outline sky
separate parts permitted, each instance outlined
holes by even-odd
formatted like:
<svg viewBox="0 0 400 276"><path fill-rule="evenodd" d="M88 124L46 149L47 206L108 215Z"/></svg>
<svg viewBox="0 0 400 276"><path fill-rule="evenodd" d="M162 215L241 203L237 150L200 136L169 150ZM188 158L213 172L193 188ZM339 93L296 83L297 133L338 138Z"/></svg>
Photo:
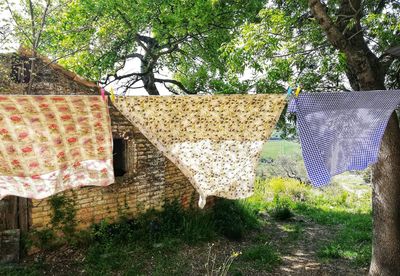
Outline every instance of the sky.
<svg viewBox="0 0 400 276"><path fill-rule="evenodd" d="M140 72L140 61L137 59L130 59L132 60L127 61L124 68L118 72L118 75L122 75L130 73L139 72ZM125 81L121 79L121 81L113 83L105 88L108 92L110 88L113 87L118 94L123 92L124 88L118 89L119 86L123 85ZM126 95L147 95L147 91L143 88L139 88L137 89L132 89L128 91ZM155 76L157 78L172 78L172 72L171 72L166 69L165 69L161 71L161 74L156 73ZM171 95L172 93L168 91L169 90L165 88L163 84L156 84L157 88L161 95ZM143 82L139 82L135 84L135 87L138 87L143 86L142 83Z"/></svg>
<svg viewBox="0 0 400 276"><path fill-rule="evenodd" d="M117 73L120 75L128 73L136 72L140 72L140 61L137 59L133 59L125 63L125 67ZM16 42L11 41L11 42L6 44L0 43L0 53L17 51L20 45ZM2 26L4 26L4 21L11 19L11 14L6 10L2 10L4 11L0 11L0 31ZM133 89L126 94L128 95L147 95L146 89L142 88L137 89ZM118 89L118 87L124 83L124 81L120 81L112 84L106 87L106 90L109 91L112 86L117 93L121 93L123 89ZM158 78L172 78L172 72L165 69L161 71L161 74L154 74ZM171 93L165 88L163 84L156 84L157 87L161 95L171 95ZM136 86L142 86L142 82L138 82Z"/></svg>
<svg viewBox="0 0 400 276"><path fill-rule="evenodd" d="M126 73L140 72L140 61L137 59L132 59L127 61L124 68L118 72L118 75L128 74ZM104 88L110 92L111 86L118 95L124 91L124 89L122 86L127 80L120 80L122 81L112 83ZM18 43L11 41L12 42L6 45L0 43L0 53L4 52L17 51L19 47ZM174 74L166 68L163 68L160 73L156 73L155 76L156 78L167 79L165 78L172 79ZM147 95L146 89L142 88L137 88L129 90L126 95ZM4 11L0 11L0 28L5 20L11 20L11 14L6 10ZM167 90L164 85L165 84L155 83L161 95L170 95L173 94ZM247 79L251 77L252 73L247 69L244 74L239 78L243 79ZM15 8L18 9L18 2L15 0L10 0L11 3L15 3ZM143 85L139 81L134 87L139 87Z"/></svg>

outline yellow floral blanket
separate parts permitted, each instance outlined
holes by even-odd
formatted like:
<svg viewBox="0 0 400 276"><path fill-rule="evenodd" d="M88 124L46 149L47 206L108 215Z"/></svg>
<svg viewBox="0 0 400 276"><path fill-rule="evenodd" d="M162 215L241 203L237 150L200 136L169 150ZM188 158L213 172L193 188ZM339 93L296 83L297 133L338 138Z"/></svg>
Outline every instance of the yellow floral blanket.
<svg viewBox="0 0 400 276"><path fill-rule="evenodd" d="M114 182L112 162L112 139L109 114L107 104L100 96L11 96L0 96L0 199L7 195L11 195L39 199L49 196L61 191L79 186L92 185L104 186Z"/></svg>
<svg viewBox="0 0 400 276"><path fill-rule="evenodd" d="M200 207L204 207L207 196L213 195L232 199L249 197L252 193L256 167L261 149L272 132L285 104L285 95L271 94L259 94L257 95L229 95L207 96L154 96L118 97L115 105L127 119L140 129L145 136L169 158L188 178L200 194Z"/></svg>

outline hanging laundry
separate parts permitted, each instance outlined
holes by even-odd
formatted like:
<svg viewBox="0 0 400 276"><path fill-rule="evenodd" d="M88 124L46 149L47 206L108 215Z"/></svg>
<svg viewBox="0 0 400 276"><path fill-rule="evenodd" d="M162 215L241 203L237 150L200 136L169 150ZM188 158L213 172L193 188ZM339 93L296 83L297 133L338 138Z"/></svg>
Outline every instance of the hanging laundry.
<svg viewBox="0 0 400 276"><path fill-rule="evenodd" d="M380 145L387 123L391 114L400 102L400 90L394 91L367 91L320 93L302 93L290 101L288 111L296 114L298 131L302 148L302 152L308 175L313 185L318 186L328 184L333 176L349 170L362 170L377 162Z"/></svg>
<svg viewBox="0 0 400 276"><path fill-rule="evenodd" d="M143 134L173 162L180 168L200 194L199 207L204 207L207 196L213 195L232 199L249 197L253 192L253 184L260 151L273 130L285 104L285 95L265 95L175 96L117 97L115 105L128 120L141 130Z"/></svg>
<svg viewBox="0 0 400 276"><path fill-rule="evenodd" d="M88 185L105 186L114 182L112 162L112 137L107 102L103 101L101 96L17 96L0 96L0 199L8 195L39 199L44 198L67 189Z"/></svg>

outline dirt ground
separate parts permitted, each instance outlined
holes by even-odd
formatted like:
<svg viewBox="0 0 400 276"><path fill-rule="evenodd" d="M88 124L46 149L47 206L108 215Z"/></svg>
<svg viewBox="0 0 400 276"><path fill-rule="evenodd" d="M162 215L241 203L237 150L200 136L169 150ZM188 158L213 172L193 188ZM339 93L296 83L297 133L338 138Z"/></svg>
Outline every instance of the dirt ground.
<svg viewBox="0 0 400 276"><path fill-rule="evenodd" d="M245 265L235 260L229 275L336 275L367 275L368 267L358 268L350 263L340 259L325 261L321 261L317 255L317 247L319 243L333 238L336 228L319 225L301 218L297 218L289 222L273 222L265 224L261 230L253 232L240 242L223 239L216 240L212 246L211 255L215 257L215 268L219 266L227 256L234 252L243 252L256 243L267 243L277 249L281 257L281 262L272 269L263 271L249 264ZM73 249L67 245L52 252L38 253L25 259L21 266L29 266L39 262L45 264L41 270L44 275L86 275L85 266L85 254L84 250ZM183 245L179 253L180 257L171 261L177 266L186 266L183 273L181 269L177 274L165 274L169 275L207 275L206 263L210 256L209 252L210 244L203 244L193 246ZM147 259L145 273L140 275L153 275L154 267L157 260ZM284 230L286 226L301 225L301 229L297 235ZM136 275L127 273L116 272L115 275Z"/></svg>

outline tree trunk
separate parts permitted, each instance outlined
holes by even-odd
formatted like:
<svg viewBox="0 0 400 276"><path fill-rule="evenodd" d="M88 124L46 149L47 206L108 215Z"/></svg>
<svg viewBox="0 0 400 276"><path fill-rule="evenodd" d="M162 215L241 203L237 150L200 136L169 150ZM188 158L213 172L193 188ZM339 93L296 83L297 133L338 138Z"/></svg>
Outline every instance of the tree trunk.
<svg viewBox="0 0 400 276"><path fill-rule="evenodd" d="M27 91L24 91L24 95L25 94L29 95L32 94L32 90L34 82L35 74L36 67L35 69L35 67L36 55L37 57L36 52L37 51L33 50L33 55L30 59L30 65L29 80L28 84Z"/></svg>
<svg viewBox="0 0 400 276"><path fill-rule="evenodd" d="M395 112L390 118L382 140L378 161L373 167L373 174L372 178L373 186L372 202L373 214L373 234L372 257L369 275L400 275L400 145L400 134L399 123ZM320 0L308 0L309 7L314 17L318 22L332 45L346 55L348 68L347 75L353 88L363 90L385 89L384 83L385 73L378 59L369 48L365 40L361 22L362 13L361 13L363 2L359 0L341 0L337 14L342 16L333 21L328 14L326 5ZM355 24L351 24L350 20L355 20Z"/></svg>
<svg viewBox="0 0 400 276"><path fill-rule="evenodd" d="M373 191L372 195L373 227L372 256L369 273L372 276L385 276L400 275L400 148L399 144L400 140L400 131L398 118L396 112L393 112L389 120L382 140L377 163L372 168L372 179ZM367 77L364 69L358 77L360 84L360 88L364 90L385 90L384 78L379 69L373 72L374 77L374 81ZM374 64L375 59L371 59L369 63ZM378 65L372 68L379 68Z"/></svg>
<svg viewBox="0 0 400 276"><path fill-rule="evenodd" d="M154 68L158 58L159 57L155 54L158 50L159 45L156 39L150 37L146 37L140 36L146 40L147 46L146 51L141 62L141 68L140 68L142 75L141 79L143 83L145 89L149 95L160 95L160 94L157 88L154 73Z"/></svg>
<svg viewBox="0 0 400 276"><path fill-rule="evenodd" d="M399 144L400 140L400 131L398 118L396 112L393 112L389 120L382 140L377 163L372 168L372 179L373 191L372 195L373 225L372 256L369 273L372 276L385 276L400 275L400 148ZM385 90L384 79L379 69L374 72L370 72L374 77L372 82L366 75L365 70L361 70L361 74L358 77L361 89L366 90ZM374 64L374 59L368 63Z"/></svg>
<svg viewBox="0 0 400 276"><path fill-rule="evenodd" d="M396 113L393 113L388 123L381 145L378 162L373 168L373 193L372 197L373 215L373 234L372 257L369 274L384 276L400 275L400 148L398 144L400 140L400 132L399 125Z"/></svg>
<svg viewBox="0 0 400 276"><path fill-rule="evenodd" d="M154 73L150 72L148 73L141 77L143 78L142 79L143 85L145 89L148 93L150 95L160 95L160 94L157 87L156 88Z"/></svg>

